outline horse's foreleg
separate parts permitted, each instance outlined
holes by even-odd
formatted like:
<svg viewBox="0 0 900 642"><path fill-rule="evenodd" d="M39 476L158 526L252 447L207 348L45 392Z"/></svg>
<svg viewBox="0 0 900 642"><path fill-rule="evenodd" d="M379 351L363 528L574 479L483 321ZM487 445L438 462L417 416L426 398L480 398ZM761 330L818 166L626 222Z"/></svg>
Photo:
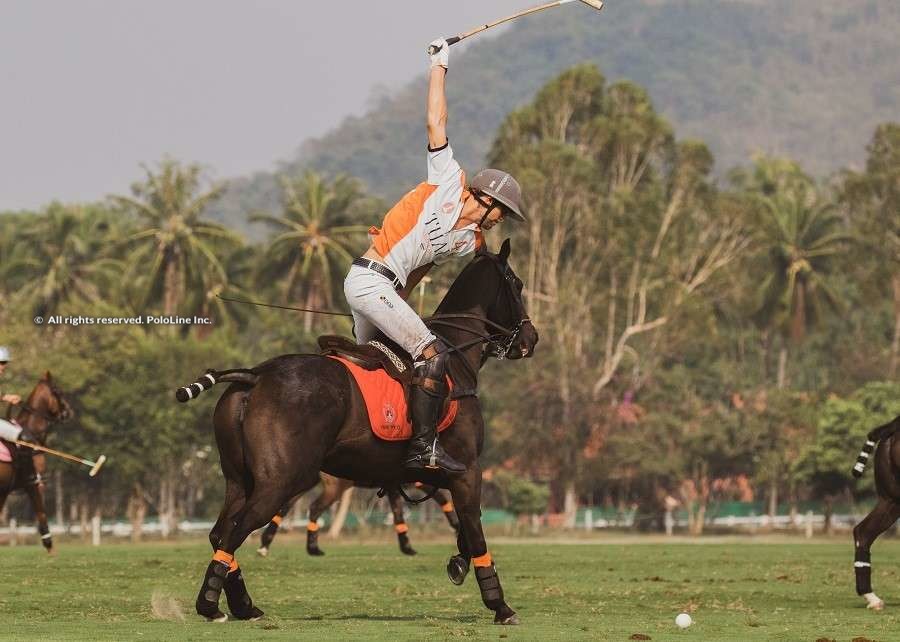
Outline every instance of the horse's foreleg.
<svg viewBox="0 0 900 642"><path fill-rule="evenodd" d="M475 573L483 601L486 607L495 612L494 623L499 624L518 624L519 620L515 612L505 601L502 587L482 530L480 505L481 493L481 472L477 465L471 467L463 476L452 482L451 491L460 525L460 534L463 535L468 554L475 568ZM448 574L451 569L448 563Z"/></svg>
<svg viewBox="0 0 900 642"><path fill-rule="evenodd" d="M40 476L36 475L35 480L27 484L26 491L31 501L35 514L37 523L37 527L41 540L42 544L48 553L53 553L53 547L52 536L50 533L47 516L45 511L44 502L44 485Z"/></svg>
<svg viewBox="0 0 900 642"><path fill-rule="evenodd" d="M404 501L398 491L391 489L388 493L388 498L393 516L394 526L401 552L407 555L416 555L417 553L411 546L408 534L408 527L405 521L404 510Z"/></svg>
<svg viewBox="0 0 900 642"><path fill-rule="evenodd" d="M884 606L884 602L873 592L871 582L871 564L870 547L877 537L894 524L900 515L900 504L894 501L880 498L874 509L854 528L855 556L854 568L855 572L857 593L866 599L868 609L881 610Z"/></svg>

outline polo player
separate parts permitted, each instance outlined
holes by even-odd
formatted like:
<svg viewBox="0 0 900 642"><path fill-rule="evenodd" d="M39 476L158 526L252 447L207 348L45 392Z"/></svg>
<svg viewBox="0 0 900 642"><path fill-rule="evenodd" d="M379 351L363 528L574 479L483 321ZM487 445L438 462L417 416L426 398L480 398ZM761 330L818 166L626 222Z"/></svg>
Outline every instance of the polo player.
<svg viewBox="0 0 900 642"><path fill-rule="evenodd" d="M36 441L30 433L26 430L17 425L0 418L0 439L11 441L22 441L36 443ZM8 364L11 360L11 354L9 349L4 346L0 346L0 378L3 375ZM21 397L16 394L0 392L0 401L14 405L18 405L21 401Z"/></svg>
<svg viewBox="0 0 900 642"><path fill-rule="evenodd" d="M429 82L427 104L427 179L405 195L386 215L380 228L370 228L371 246L363 256L354 260L344 283L345 296L352 311L357 343L366 344L380 330L409 353L415 361L415 376L409 401L413 432L404 466L409 469L439 469L452 474L464 473L465 467L447 454L437 441L437 424L448 390L445 375L449 354L447 346L432 333L406 300L431 267L472 253L484 244L483 233L508 218L525 222L520 184L508 173L497 169L483 169L467 184L465 173L455 159L446 134L447 110L445 79L449 63L449 46L444 39L432 42L437 51L430 58Z"/></svg>

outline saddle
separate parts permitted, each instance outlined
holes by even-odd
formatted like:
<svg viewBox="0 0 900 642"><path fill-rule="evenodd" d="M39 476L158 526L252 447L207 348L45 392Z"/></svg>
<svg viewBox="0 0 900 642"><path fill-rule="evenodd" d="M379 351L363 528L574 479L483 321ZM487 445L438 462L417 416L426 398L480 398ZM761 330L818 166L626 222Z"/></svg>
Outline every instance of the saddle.
<svg viewBox="0 0 900 642"><path fill-rule="evenodd" d="M413 362L407 355L379 341L371 341L365 345L358 345L348 338L334 335L319 336L318 342L323 355L343 362L359 388L365 403L372 431L378 438L388 441L408 440L412 435L412 428L408 412L410 388L414 380ZM451 393L445 402L441 420L437 427L439 432L450 427L455 420L460 402L453 398L453 380L448 376L448 383Z"/></svg>
<svg viewBox="0 0 900 642"><path fill-rule="evenodd" d="M393 379L397 381L405 388L412 384L414 376L413 364L410 357L405 353L400 354L383 343L371 340L368 344L360 345L345 337L337 335L323 335L318 338L318 343L323 355L337 356L347 360L367 370L372 371L382 369Z"/></svg>

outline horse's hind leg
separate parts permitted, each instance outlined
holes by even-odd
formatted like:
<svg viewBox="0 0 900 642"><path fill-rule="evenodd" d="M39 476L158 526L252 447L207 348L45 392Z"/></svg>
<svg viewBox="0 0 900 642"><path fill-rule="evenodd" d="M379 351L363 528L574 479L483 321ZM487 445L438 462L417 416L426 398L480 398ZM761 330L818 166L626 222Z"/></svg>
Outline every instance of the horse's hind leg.
<svg viewBox="0 0 900 642"><path fill-rule="evenodd" d="M388 498L391 509L393 515L394 527L397 534L399 547L402 553L412 556L417 554L410 544L408 533L408 527L405 521L404 510L404 502L401 495L396 489L388 490Z"/></svg>
<svg viewBox="0 0 900 642"><path fill-rule="evenodd" d="M284 504L274 516L262 531L261 538L260 548L257 549L257 553L263 557L267 557L269 553L269 549L277 533L284 518L301 495L297 495Z"/></svg>
<svg viewBox="0 0 900 642"><path fill-rule="evenodd" d="M884 606L884 602L873 592L871 582L871 564L870 547L877 537L893 525L900 516L900 504L892 500L880 498L874 509L853 529L855 545L855 560L854 564L857 593L866 599L868 609L881 610Z"/></svg>
<svg viewBox="0 0 900 642"><path fill-rule="evenodd" d="M486 543L482 529L480 505L481 493L481 468L474 464L462 475L452 481L450 488L460 525L458 541L460 545L460 556L454 556L448 565L448 573L451 573L451 566L455 559L463 559L468 570L468 558L472 561L483 602L487 608L495 612L494 624L519 624L518 617L505 601L501 584Z"/></svg>
<svg viewBox="0 0 900 642"><path fill-rule="evenodd" d="M438 489L433 498L435 502L439 504L449 524L458 535L459 532L459 522L449 493L441 489Z"/></svg>
<svg viewBox="0 0 900 642"><path fill-rule="evenodd" d="M35 512L38 530L42 544L48 553L53 554L53 545L44 504L44 485L39 475L36 475L35 479L29 482L26 488L26 492L29 497Z"/></svg>
<svg viewBox="0 0 900 642"><path fill-rule="evenodd" d="M263 615L262 611L253 605L234 554L251 532L265 525L276 511L291 495L283 481L276 478L255 480L252 492L242 507L227 524L221 540L222 544L215 552L206 572L196 603L196 609L199 614L211 620L222 621L225 617L218 608L219 597L224 587L230 611L239 620L257 619ZM315 484L316 478L312 476L308 483L301 485L300 492L307 490Z"/></svg>
<svg viewBox="0 0 900 642"><path fill-rule="evenodd" d="M348 488L353 487L353 482L322 473L320 477L322 484L322 491L319 496L314 499L309 508L307 531L307 540L306 549L308 554L312 556L321 556L325 554L318 545L318 520L324 512L336 502Z"/></svg>

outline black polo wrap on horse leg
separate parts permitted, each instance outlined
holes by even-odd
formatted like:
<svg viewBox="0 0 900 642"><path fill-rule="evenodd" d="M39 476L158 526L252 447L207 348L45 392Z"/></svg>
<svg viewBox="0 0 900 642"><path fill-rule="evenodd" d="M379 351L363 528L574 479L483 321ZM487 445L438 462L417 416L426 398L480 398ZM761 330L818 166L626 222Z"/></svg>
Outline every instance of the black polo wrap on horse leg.
<svg viewBox="0 0 900 642"><path fill-rule="evenodd" d="M252 599L247 591L240 567L238 567L233 570L229 571L225 579L224 588L229 609L235 618L241 620L254 620L258 619L264 615L263 611L253 605Z"/></svg>
<svg viewBox="0 0 900 642"><path fill-rule="evenodd" d="M276 515L263 530L261 537L261 546L266 549L269 547L278 531L281 520L279 515Z"/></svg>
<svg viewBox="0 0 900 642"><path fill-rule="evenodd" d="M872 592L871 577L871 559L870 550L856 547L854 567L855 573L857 594L861 596Z"/></svg>
<svg viewBox="0 0 900 642"><path fill-rule="evenodd" d="M195 607L198 614L214 621L223 621L228 618L219 610L218 603L229 569L229 563L214 558L209 564L197 598Z"/></svg>
<svg viewBox="0 0 900 642"><path fill-rule="evenodd" d="M52 550L53 545L49 527L45 520L38 523L38 530L41 538L41 542L45 549L48 551Z"/></svg>
<svg viewBox="0 0 900 642"><path fill-rule="evenodd" d="M310 521L307 528L307 542L306 547L308 555L317 556L322 556L326 554L319 548L318 541L318 522Z"/></svg>
<svg viewBox="0 0 900 642"><path fill-rule="evenodd" d="M483 601L486 607L495 611L499 609L504 602L503 591L495 567L492 562L489 566L476 566L475 573Z"/></svg>

